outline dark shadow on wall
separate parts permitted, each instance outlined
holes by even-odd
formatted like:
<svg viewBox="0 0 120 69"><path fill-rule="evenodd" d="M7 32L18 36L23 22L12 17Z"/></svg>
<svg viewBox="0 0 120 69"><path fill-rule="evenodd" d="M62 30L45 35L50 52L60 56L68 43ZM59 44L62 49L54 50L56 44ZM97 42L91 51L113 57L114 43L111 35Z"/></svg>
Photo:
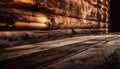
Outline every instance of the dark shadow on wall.
<svg viewBox="0 0 120 69"><path fill-rule="evenodd" d="M120 32L120 0L111 0L110 5L110 32Z"/></svg>

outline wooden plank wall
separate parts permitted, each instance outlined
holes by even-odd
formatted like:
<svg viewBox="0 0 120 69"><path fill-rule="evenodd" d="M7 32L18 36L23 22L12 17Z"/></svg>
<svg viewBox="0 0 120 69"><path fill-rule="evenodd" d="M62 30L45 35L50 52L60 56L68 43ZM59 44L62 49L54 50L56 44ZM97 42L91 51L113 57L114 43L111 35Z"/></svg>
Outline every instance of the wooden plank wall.
<svg viewBox="0 0 120 69"><path fill-rule="evenodd" d="M0 24L1 28L4 27L11 27L17 29L52 29L69 29L67 28L74 29L85 29L102 28L108 28L109 26L109 20L110 22L109 15L109 4L110 0L0 0Z"/></svg>

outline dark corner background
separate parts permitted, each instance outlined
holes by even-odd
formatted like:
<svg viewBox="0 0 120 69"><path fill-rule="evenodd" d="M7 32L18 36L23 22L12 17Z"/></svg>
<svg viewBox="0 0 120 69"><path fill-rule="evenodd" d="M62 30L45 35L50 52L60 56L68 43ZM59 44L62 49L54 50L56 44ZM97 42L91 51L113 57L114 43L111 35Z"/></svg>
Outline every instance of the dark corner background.
<svg viewBox="0 0 120 69"><path fill-rule="evenodd" d="M120 32L120 0L111 0L110 5L110 32Z"/></svg>

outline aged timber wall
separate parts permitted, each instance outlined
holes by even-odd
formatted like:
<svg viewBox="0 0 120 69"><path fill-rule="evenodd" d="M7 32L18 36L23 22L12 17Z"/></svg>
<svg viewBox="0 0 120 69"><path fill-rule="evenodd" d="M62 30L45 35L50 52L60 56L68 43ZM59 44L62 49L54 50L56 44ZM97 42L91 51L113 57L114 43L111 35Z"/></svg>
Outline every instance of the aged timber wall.
<svg viewBox="0 0 120 69"><path fill-rule="evenodd" d="M0 27L1 29L5 28L22 29L69 29L67 28L74 29L86 29L101 28L105 28L105 29L109 27L109 4L110 0L0 0Z"/></svg>

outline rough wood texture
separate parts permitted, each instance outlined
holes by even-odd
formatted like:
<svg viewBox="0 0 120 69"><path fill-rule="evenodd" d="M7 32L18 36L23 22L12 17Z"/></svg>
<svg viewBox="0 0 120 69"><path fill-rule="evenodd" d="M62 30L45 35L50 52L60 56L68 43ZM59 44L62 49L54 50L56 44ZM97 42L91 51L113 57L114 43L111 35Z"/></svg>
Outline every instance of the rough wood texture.
<svg viewBox="0 0 120 69"><path fill-rule="evenodd" d="M13 47L9 47L2 49L0 49L1 50L0 59L0 68L3 69L10 69L8 68L17 69L104 69L101 65L105 63L108 64L106 59L108 59L110 55L114 53L115 51L120 49L120 45L119 40L120 42L120 36L118 35L93 35L89 36L84 36L69 38L52 41L45 42L32 44L26 45L17 46ZM120 61L115 58L115 54L114 56L111 56L115 59L112 60L115 61L117 60L118 62ZM111 61L111 59L107 60L110 61ZM105 69L110 69L108 68L104 68ZM118 69L120 68L116 68L114 69ZM108 62L111 63L113 62ZM114 61L113 63L115 63ZM110 64L109 66L111 66Z"/></svg>
<svg viewBox="0 0 120 69"><path fill-rule="evenodd" d="M21 21L25 23L44 23L48 25L47 29L57 29L78 28L100 28L98 27L104 28L109 26L109 4L110 0L1 0L0 3L0 8L3 10L0 10L0 22L5 22L9 24L10 22L10 25L17 22L17 21ZM42 29L40 28L34 28L37 29ZM4 26L2 25L4 24L0 25L0 26Z"/></svg>

